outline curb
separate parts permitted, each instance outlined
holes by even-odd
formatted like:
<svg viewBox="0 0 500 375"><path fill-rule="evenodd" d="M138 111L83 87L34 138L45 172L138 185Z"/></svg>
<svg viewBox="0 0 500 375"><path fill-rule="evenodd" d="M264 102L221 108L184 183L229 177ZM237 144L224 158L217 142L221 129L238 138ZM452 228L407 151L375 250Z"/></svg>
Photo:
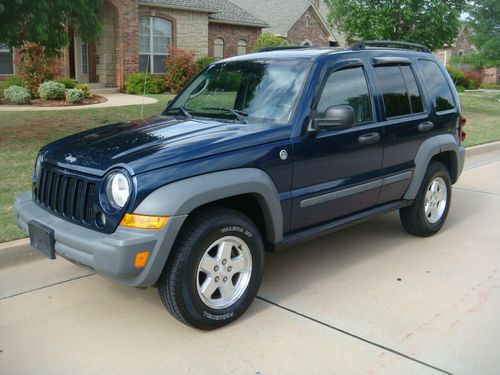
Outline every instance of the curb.
<svg viewBox="0 0 500 375"><path fill-rule="evenodd" d="M24 238L22 239L8 242L4 243L0 243L0 271L5 268L16 266L45 258L41 255L35 250L31 248L30 243L28 238Z"/></svg>
<svg viewBox="0 0 500 375"><path fill-rule="evenodd" d="M19 265L37 260L46 259L44 257L31 247L28 238L24 238L18 240L2 243L0 243L0 270L5 268ZM471 157L491 152L500 150L500 141L466 148L466 157Z"/></svg>
<svg viewBox="0 0 500 375"><path fill-rule="evenodd" d="M466 149L466 157L470 157L479 155L500 150L500 141L497 141L476 146L468 147Z"/></svg>

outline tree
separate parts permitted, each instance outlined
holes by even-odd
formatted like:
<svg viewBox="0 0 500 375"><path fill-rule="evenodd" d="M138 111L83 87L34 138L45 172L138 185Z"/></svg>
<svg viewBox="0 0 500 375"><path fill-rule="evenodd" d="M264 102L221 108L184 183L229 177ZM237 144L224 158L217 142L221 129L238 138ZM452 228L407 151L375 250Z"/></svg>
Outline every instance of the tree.
<svg viewBox="0 0 500 375"><path fill-rule="evenodd" d="M257 38L254 49L256 51L262 48L268 47L272 47L288 45L288 42L283 38L279 36L275 35L271 33L263 33Z"/></svg>
<svg viewBox="0 0 500 375"><path fill-rule="evenodd" d="M458 34L460 26L460 16L466 5L466 0L352 0L348 1L342 0L324 0L329 8L329 20L341 31L346 34L348 40L362 39L367 40L393 40L411 42L423 44L434 50L453 43Z"/></svg>
<svg viewBox="0 0 500 375"><path fill-rule="evenodd" d="M84 41L94 40L98 34L100 26L95 13L104 0L0 0L0 42L19 49L24 43L34 43L44 47L44 53L48 56L55 56L59 54L61 49L69 43L68 26L73 25L78 25L78 32Z"/></svg>
<svg viewBox="0 0 500 375"><path fill-rule="evenodd" d="M458 59L461 63L469 64L476 68L485 68L489 67L500 66L500 2L497 0L477 0L470 4L468 22L474 31L470 37L474 45L478 49L478 53L469 54Z"/></svg>

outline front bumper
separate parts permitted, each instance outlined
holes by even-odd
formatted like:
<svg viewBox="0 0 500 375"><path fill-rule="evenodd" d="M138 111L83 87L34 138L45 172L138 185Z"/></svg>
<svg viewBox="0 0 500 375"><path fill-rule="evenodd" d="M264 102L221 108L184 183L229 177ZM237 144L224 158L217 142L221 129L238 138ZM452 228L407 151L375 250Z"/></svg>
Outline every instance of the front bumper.
<svg viewBox="0 0 500 375"><path fill-rule="evenodd" d="M19 195L16 199L14 210L17 225L28 234L28 224L31 220L35 220L54 230L55 246L56 254L85 267L93 270L97 273L110 278L114 281L125 285L141 287L154 285L160 276L176 237L187 215L171 217L165 227L159 230L149 230L119 227L111 234L106 234L89 229L62 219L42 209L33 202L30 192ZM146 251L150 252L149 260L144 268L138 268L134 267L135 254Z"/></svg>

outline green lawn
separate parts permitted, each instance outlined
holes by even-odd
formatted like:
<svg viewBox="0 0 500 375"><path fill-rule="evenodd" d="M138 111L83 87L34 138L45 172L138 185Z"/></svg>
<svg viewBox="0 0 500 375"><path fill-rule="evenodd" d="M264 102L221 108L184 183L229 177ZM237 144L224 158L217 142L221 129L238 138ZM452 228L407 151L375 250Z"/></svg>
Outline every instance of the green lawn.
<svg viewBox="0 0 500 375"><path fill-rule="evenodd" d="M467 135L464 143L466 147L490 142L500 140L500 101L500 93L463 92L459 94L464 114L467 120L466 125L464 129Z"/></svg>
<svg viewBox="0 0 500 375"><path fill-rule="evenodd" d="M14 224L12 207L15 196L21 192L29 190L32 170L35 158L40 148L45 144L61 137L105 124L117 122L129 119L140 118L141 105L133 106L96 109L68 110L64 111L8 112L0 112L0 160L2 174L0 178L0 242L21 238L25 234ZM144 106L144 116L159 114L173 95L148 95L160 99L157 103Z"/></svg>
<svg viewBox="0 0 500 375"><path fill-rule="evenodd" d="M126 107L56 111L18 112L0 112L0 163L2 167L2 175L0 181L0 243L22 237L25 234L14 225L12 207L15 196L21 192L29 190L32 170L35 157L41 146L51 141L67 135L104 124L140 117L140 106L130 106ZM462 105L467 121L466 129L467 135L465 145L469 146L489 142L500 139L500 102L496 101L498 94L469 92L460 94ZM159 99L158 103L145 106L144 116L159 114L172 96L164 95L150 95Z"/></svg>

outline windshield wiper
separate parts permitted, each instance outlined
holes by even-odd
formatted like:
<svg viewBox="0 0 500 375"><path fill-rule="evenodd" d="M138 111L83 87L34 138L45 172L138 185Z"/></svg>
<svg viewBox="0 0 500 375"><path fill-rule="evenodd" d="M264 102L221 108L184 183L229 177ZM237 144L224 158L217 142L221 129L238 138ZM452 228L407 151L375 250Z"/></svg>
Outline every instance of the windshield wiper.
<svg viewBox="0 0 500 375"><path fill-rule="evenodd" d="M228 112L232 114L240 121L246 124L247 122L246 118L244 117L249 115L246 112L229 108L228 107L218 106L205 106L207 107L202 107L202 109L215 110L220 110Z"/></svg>
<svg viewBox="0 0 500 375"><path fill-rule="evenodd" d="M186 109L184 105L183 106L175 108L173 108L169 109L166 113L167 113L173 110L177 110L183 114L186 118L191 119L193 118L193 115Z"/></svg>

